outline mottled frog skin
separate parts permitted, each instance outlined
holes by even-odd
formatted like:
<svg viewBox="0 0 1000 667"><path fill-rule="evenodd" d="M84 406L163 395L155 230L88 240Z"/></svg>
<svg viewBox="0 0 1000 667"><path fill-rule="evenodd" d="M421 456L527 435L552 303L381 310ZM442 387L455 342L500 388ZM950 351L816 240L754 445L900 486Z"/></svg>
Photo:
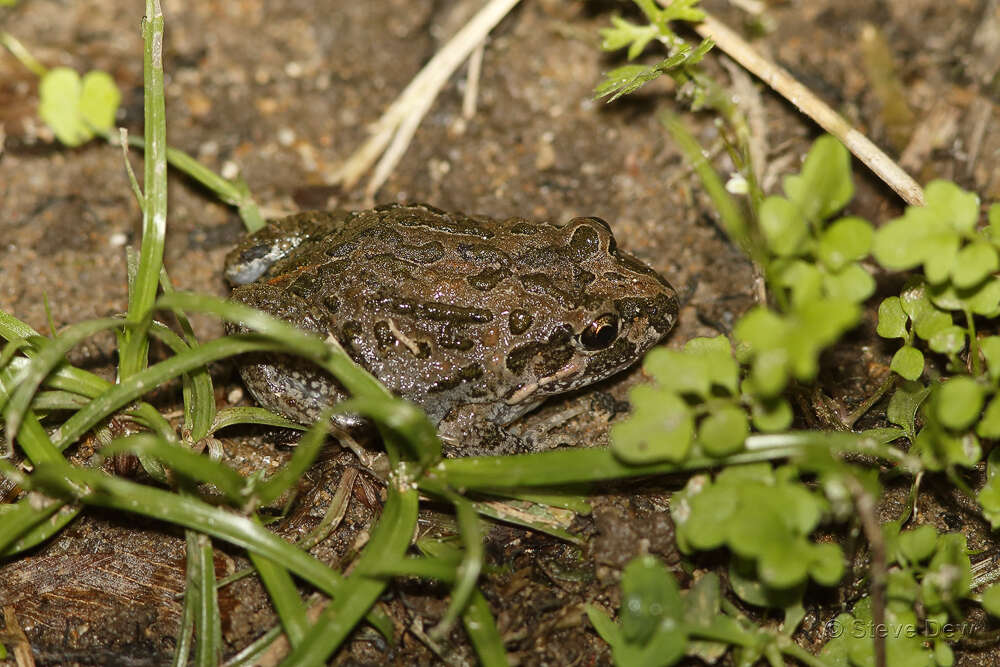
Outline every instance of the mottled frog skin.
<svg viewBox="0 0 1000 667"><path fill-rule="evenodd" d="M398 395L420 405L437 425L450 455L527 451L532 447L502 428L553 395L561 394L609 377L633 364L674 326L678 311L677 295L669 283L649 267L617 249L609 224L598 218L575 218L563 226L517 218L501 220L442 211L427 205L390 205L358 212L306 212L287 217L246 238L226 259L226 277L235 287L231 298L292 322L307 331L336 338L351 357ZM306 362L283 356L248 356L239 370L247 387L261 405L302 423L314 421L326 405L344 398L344 391L333 379Z"/></svg>

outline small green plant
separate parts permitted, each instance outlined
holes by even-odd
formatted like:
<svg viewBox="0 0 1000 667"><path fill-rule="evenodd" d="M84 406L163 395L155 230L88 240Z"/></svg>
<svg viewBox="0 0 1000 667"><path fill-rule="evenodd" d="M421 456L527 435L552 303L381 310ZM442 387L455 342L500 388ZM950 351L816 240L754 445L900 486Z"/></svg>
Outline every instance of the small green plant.
<svg viewBox="0 0 1000 667"><path fill-rule="evenodd" d="M798 172L784 179L781 196L760 193L741 144L738 114L716 106L729 123L727 148L745 184L746 201L736 203L678 119L663 120L700 176L732 240L746 251L760 274L768 298L738 320L731 336L689 341L682 350L654 349L642 365L652 383L632 389L633 414L612 428L612 450L623 462L684 464L714 458L723 469L715 475L695 475L670 503L680 549L694 562L702 551L729 553L728 592L749 605L784 610L789 637L800 619L807 583L836 586L845 572L845 558L837 544L815 535L858 520L871 545L871 595L855 600L851 612L830 619L829 642L819 657L799 658L810 664L953 664L950 642L964 634L938 631L965 620L963 606L975 598L966 539L921 524L904 531L909 514L878 530L873 508L882 491L876 471L839 458L846 452L874 454L903 474L944 472L960 491L978 499L984 517L996 528L1000 523L1000 457L988 444L1000 436L1000 336L979 334L977 328L994 332L1000 308L1000 204L989 207L986 224L981 224L979 198L945 181L935 181L926 188L926 207L912 207L877 230L861 217L840 214L854 196L848 152L831 136L818 139ZM884 338L902 340L889 365L894 377L843 422L837 432L789 432L795 416L790 400L816 379L823 353L859 323L866 302L876 291L869 255L888 271L916 270L899 294L879 304L877 333ZM680 622L647 623L643 633L626 630L635 623L628 590L633 584L625 570L620 627L590 612L596 629L611 645L617 664L673 664L695 641ZM602 33L607 49L628 47L631 61L656 39L678 55L696 52L675 42L658 9L636 0L650 24L642 27L618 18ZM855 434L847 430L862 413L877 404L884 391L891 392L883 418L892 426ZM677 63L671 74L702 88L701 100L710 99L714 84L696 70L696 59ZM784 466L750 462L758 443L787 443ZM957 470L977 465L987 450L987 483L974 493ZM988 613L1000 613L1000 588L993 587L979 598ZM615 71L599 86L598 94L632 92L638 85L612 86ZM684 3L675 19L696 20L694 3ZM676 613L684 592L662 596ZM661 660L652 659L659 641L670 647ZM627 73L646 78L664 64Z"/></svg>
<svg viewBox="0 0 1000 667"><path fill-rule="evenodd" d="M654 65L650 66L635 64L624 65L607 73L602 82L594 89L597 97L608 97L609 102L636 91L644 85L664 74L669 74L680 83L692 80L698 73L693 69L713 46L712 40L704 40L693 48L669 26L672 21L696 22L703 19L704 13L695 6L699 0L678 0L665 7L659 7L654 0L635 0L635 4L639 7L649 22L646 26L638 25L620 17L612 18L612 27L601 30L602 50L615 51L626 48L628 60L635 60L651 42L656 41L666 46L671 55ZM703 101L700 97L694 103L699 104Z"/></svg>

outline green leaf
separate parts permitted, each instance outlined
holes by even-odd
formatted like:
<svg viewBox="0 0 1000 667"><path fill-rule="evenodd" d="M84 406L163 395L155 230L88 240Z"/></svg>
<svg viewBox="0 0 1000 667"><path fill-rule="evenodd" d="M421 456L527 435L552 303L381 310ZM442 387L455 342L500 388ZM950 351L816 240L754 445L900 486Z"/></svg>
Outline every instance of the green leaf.
<svg viewBox="0 0 1000 667"><path fill-rule="evenodd" d="M992 529L996 530L1000 525L1000 448L994 447L987 458L987 482L977 494L977 500L982 508L983 515L990 523Z"/></svg>
<svg viewBox="0 0 1000 667"><path fill-rule="evenodd" d="M754 393L766 398L775 397L785 388L788 378L788 356L785 350L780 349L766 350L756 355L752 364L751 376L754 389Z"/></svg>
<svg viewBox="0 0 1000 667"><path fill-rule="evenodd" d="M734 334L736 338L756 350L772 349L776 346L775 341L784 337L786 333L786 325L780 316L763 306L757 306L753 308L738 321L734 329Z"/></svg>
<svg viewBox="0 0 1000 667"><path fill-rule="evenodd" d="M774 275L774 282L792 291L792 307L800 307L804 304L823 298L824 280L828 277L816 264L802 260L796 259L790 262L774 261L771 265L771 270Z"/></svg>
<svg viewBox="0 0 1000 667"><path fill-rule="evenodd" d="M917 382L908 381L903 383L894 393L890 400L887 410L887 420L903 428L911 442L915 439L915 419L917 410L931 392L931 388L924 386Z"/></svg>
<svg viewBox="0 0 1000 667"><path fill-rule="evenodd" d="M933 526L924 524L908 531L901 532L899 536L899 548L905 558L911 563L917 563L927 560L933 554L937 541L937 531Z"/></svg>
<svg viewBox="0 0 1000 667"><path fill-rule="evenodd" d="M626 420L612 426L610 434L614 453L624 461L631 463L642 463L661 460L680 461L686 457L693 441L694 429L694 419L690 409L684 401L674 393L648 385L639 385L630 392L630 398L634 408L633 414Z"/></svg>
<svg viewBox="0 0 1000 667"><path fill-rule="evenodd" d="M605 51L614 51L629 46L628 59L632 60L638 56L650 42L658 36L659 32L657 26L653 25L640 26L617 16L612 16L611 21L614 27L610 28L604 28L599 31L602 38L601 48Z"/></svg>
<svg viewBox="0 0 1000 667"><path fill-rule="evenodd" d="M614 622L603 609L593 604L587 604L586 607L587 616L591 623L602 639L610 645L613 650L617 647L625 644L625 640L620 629L619 625Z"/></svg>
<svg viewBox="0 0 1000 667"><path fill-rule="evenodd" d="M939 667L953 667L955 660L954 653L949 645L945 640L938 638L934 643L934 659Z"/></svg>
<svg viewBox="0 0 1000 667"><path fill-rule="evenodd" d="M944 283L931 287L928 291L928 295L936 306L943 309L963 311L967 309L976 314L992 318L1000 314L1000 280L995 276L991 276L983 282L973 287L967 288L957 288L949 283Z"/></svg>
<svg viewBox="0 0 1000 667"><path fill-rule="evenodd" d="M837 139L829 135L824 135L815 141L805 160L800 174L787 176L784 180L783 188L789 199L797 205L802 214L807 220L814 221L824 220L843 208L850 200L853 195L849 153Z"/></svg>
<svg viewBox="0 0 1000 667"><path fill-rule="evenodd" d="M110 75L101 71L89 71L82 80L74 70L63 67L50 69L42 78L39 85L39 113L42 119L53 131L60 142L70 147L79 146L94 137L94 130L106 131L112 128L120 100L120 92Z"/></svg>
<svg viewBox="0 0 1000 667"><path fill-rule="evenodd" d="M963 430L971 425L979 415L983 402L984 388L970 377L960 376L952 379L939 386L936 408L937 417L944 426L955 430Z"/></svg>
<svg viewBox="0 0 1000 667"><path fill-rule="evenodd" d="M711 456L720 457L735 453L741 450L749 433L749 424L746 414L742 409L735 407L724 407L708 415L702 422L700 426L698 439L706 453Z"/></svg>
<svg viewBox="0 0 1000 667"><path fill-rule="evenodd" d="M926 228L912 224L908 218L904 216L890 221L879 228L875 233L872 246L872 254L883 267L892 270L907 270L915 267L923 262L925 254L925 248L922 241L929 232Z"/></svg>
<svg viewBox="0 0 1000 667"><path fill-rule="evenodd" d="M996 395L988 404L984 413L976 428L976 433L981 437L992 439L1000 439L1000 395Z"/></svg>
<svg viewBox="0 0 1000 667"><path fill-rule="evenodd" d="M833 543L821 543L812 545L809 567L809 576L818 583L825 586L834 586L839 583L843 576L846 568L845 559L840 547Z"/></svg>
<svg viewBox="0 0 1000 667"><path fill-rule="evenodd" d="M683 604L677 584L673 576L656 557L649 555L634 558L626 567L622 576L622 591L621 624L623 634L627 642L641 645L648 643L665 618L678 618L683 612Z"/></svg>
<svg viewBox="0 0 1000 667"><path fill-rule="evenodd" d="M972 287L1000 268L1000 260L993 245L982 241L978 241L968 245L960 250L952 274L952 281L956 287L963 288Z"/></svg>
<svg viewBox="0 0 1000 667"><path fill-rule="evenodd" d="M80 101L80 112L84 121L92 127L101 131L109 131L114 125L115 116L121 99L121 95L114 81L110 75L102 71L95 70L89 72L83 77Z"/></svg>
<svg viewBox="0 0 1000 667"><path fill-rule="evenodd" d="M929 283L940 283L946 281L953 271L956 265L960 243L959 237L951 231L930 236L923 240L926 251L924 255L924 273Z"/></svg>
<svg viewBox="0 0 1000 667"><path fill-rule="evenodd" d="M752 420L755 427L765 433L782 431L788 428L791 424L794 416L790 405L785 399L780 397L760 402L754 402L752 409Z"/></svg>
<svg viewBox="0 0 1000 667"><path fill-rule="evenodd" d="M970 232L974 229L979 216L979 197L974 193L966 192L950 181L936 180L928 184L925 190L926 209L936 215L954 229L964 232Z"/></svg>
<svg viewBox="0 0 1000 667"><path fill-rule="evenodd" d="M745 602L753 605L780 609L789 607L801 602L805 588L805 581L798 586L786 589L777 589L766 585L760 581L757 575L754 561L740 558L733 558L730 563L729 574L729 582L735 594Z"/></svg>
<svg viewBox="0 0 1000 667"><path fill-rule="evenodd" d="M694 64L700 60L713 44L710 40L705 40L694 49L686 45L679 47L673 55L652 66L634 65L628 65L617 68L606 74L604 80L594 88L595 97L604 97L610 95L609 102L634 91L665 73L689 64Z"/></svg>
<svg viewBox="0 0 1000 667"><path fill-rule="evenodd" d="M796 254L808 234L807 222L797 206L787 199L776 196L769 196L762 202L760 209L760 224L766 241L772 252L780 256L788 256Z"/></svg>
<svg viewBox="0 0 1000 667"><path fill-rule="evenodd" d="M874 232L871 223L859 217L845 217L834 222L822 233L817 250L817 257L832 271L839 271L851 263L866 257L870 251Z"/></svg>
<svg viewBox="0 0 1000 667"><path fill-rule="evenodd" d="M939 535L936 552L921 583L923 599L928 611L933 612L943 610L948 605L957 603L968 594L972 579L971 568L965 536L957 533Z"/></svg>
<svg viewBox="0 0 1000 667"><path fill-rule="evenodd" d="M804 584L808 577L808 572L810 544L804 540L790 540L786 537L782 541L768 542L769 546L776 547L767 550L762 556L758 564L758 571L761 581L767 586L778 589L788 589ZM760 539L767 539L766 535L762 534ZM781 542L785 542L783 546L777 547Z"/></svg>
<svg viewBox="0 0 1000 667"><path fill-rule="evenodd" d="M657 22L659 23L678 20L690 22L699 22L705 20L705 12L695 7L700 0L675 0L661 10ZM639 4L644 5L648 2L652 5L651 0L640 0Z"/></svg>
<svg viewBox="0 0 1000 667"><path fill-rule="evenodd" d="M990 616L1000 616L1000 584L993 584L983 592L981 600L983 607Z"/></svg>
<svg viewBox="0 0 1000 667"><path fill-rule="evenodd" d="M708 482L706 476L692 477L682 491L674 494L671 501L671 514L678 531L678 542L686 552L692 549L709 550L717 548L724 544L728 536L729 521L740 508L739 487ZM681 507L689 508L682 512Z"/></svg>
<svg viewBox="0 0 1000 667"><path fill-rule="evenodd" d="M710 380L711 386L724 389L731 395L737 394L739 382L739 365L733 357L732 349L729 340L723 334L713 338L699 337L689 340L684 347L685 352L697 355L703 360L705 371Z"/></svg>
<svg viewBox="0 0 1000 667"><path fill-rule="evenodd" d="M643 362L643 370L654 378L658 385L665 390L682 394L695 394L707 398L711 384L711 379L706 365L699 356L663 347L653 349L647 354Z"/></svg>
<svg viewBox="0 0 1000 667"><path fill-rule="evenodd" d="M921 376L924 366L924 357L920 349L907 345L900 348L894 355L890 364L890 368L906 380L916 380Z"/></svg>
<svg viewBox="0 0 1000 667"><path fill-rule="evenodd" d="M995 242L1000 241L1000 203L993 203L988 210L988 220L990 235L991 239Z"/></svg>
<svg viewBox="0 0 1000 667"><path fill-rule="evenodd" d="M44 122L50 127L60 142L71 147L78 146L92 138L93 134L83 121L79 108L82 85L80 78L76 71L65 67L58 67L49 70L41 79L39 85L39 114Z"/></svg>
<svg viewBox="0 0 1000 667"><path fill-rule="evenodd" d="M904 338L906 335L906 328L907 316L902 306L900 298L895 296L885 298L880 304L878 311L878 322L876 331L878 335L884 338Z"/></svg>
<svg viewBox="0 0 1000 667"><path fill-rule="evenodd" d="M965 348L965 330L960 327L952 325L944 328L931 335L928 341L928 345L934 352L956 354Z"/></svg>
<svg viewBox="0 0 1000 667"><path fill-rule="evenodd" d="M850 264L838 273L827 274L824 280L824 286L828 299L843 300L859 303L864 301L875 292L875 280L860 264Z"/></svg>
<svg viewBox="0 0 1000 667"><path fill-rule="evenodd" d="M995 384L1000 380L1000 336L990 336L982 339L979 342L980 349L986 361L988 375L991 381Z"/></svg>

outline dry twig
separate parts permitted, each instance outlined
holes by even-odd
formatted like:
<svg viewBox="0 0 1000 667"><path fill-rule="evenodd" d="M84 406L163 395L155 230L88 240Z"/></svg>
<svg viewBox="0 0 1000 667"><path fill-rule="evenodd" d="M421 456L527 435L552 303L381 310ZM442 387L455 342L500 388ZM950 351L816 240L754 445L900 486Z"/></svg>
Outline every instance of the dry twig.
<svg viewBox="0 0 1000 667"><path fill-rule="evenodd" d="M712 39L720 49L797 107L825 130L835 136L860 160L904 199L908 204L922 206L924 201L922 188L901 167L807 88L794 79L786 70L763 57L738 35L710 14L706 14L705 20L694 27L700 36Z"/></svg>

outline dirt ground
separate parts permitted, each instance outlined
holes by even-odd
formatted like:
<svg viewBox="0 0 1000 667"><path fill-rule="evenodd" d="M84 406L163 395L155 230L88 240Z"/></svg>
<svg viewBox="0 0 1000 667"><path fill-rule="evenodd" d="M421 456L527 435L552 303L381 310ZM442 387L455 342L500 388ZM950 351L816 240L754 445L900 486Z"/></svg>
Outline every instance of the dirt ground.
<svg viewBox="0 0 1000 667"><path fill-rule="evenodd" d="M599 53L597 31L614 11L630 11L631 3L526 0L493 31L485 52L477 114L463 120L464 68L450 82L426 118L397 170L377 194L377 202L425 200L443 209L564 221L581 214L610 220L620 244L668 276L684 298L679 324L665 344L678 347L693 336L723 334L752 303L750 266L722 233L705 196L656 118L659 109L681 110L664 80L610 106L591 100L591 88L622 58ZM476 0L165 0L168 142L220 172L238 168L261 205L272 215L306 208L363 208L363 185L347 191L325 185L338 164L359 145L378 116L447 38L483 3ZM1000 77L1000 4L995 0L773 0L753 32L755 46L782 64L923 181L951 178L988 201L1000 199ZM38 119L35 76L0 50L0 307L47 334L46 298L56 327L122 312L126 305L124 244L137 244L140 218L117 149L97 142L72 150L57 145ZM0 567L0 607L12 607L41 664L153 665L168 662L177 632L184 576L184 535L158 524L89 510L54 541ZM611 655L583 615L587 601L617 609L620 568L643 550L677 564L666 500L681 481L655 485L619 485L596 494L592 516L578 518L572 529L588 539L582 546L499 524L489 534L489 556L500 569L484 578L484 589L512 658L522 665L608 665ZM0 27L20 39L43 64L109 71L124 93L119 124L142 135L141 0L109 6L105 0L27 0L0 12ZM171 177L166 265L178 288L225 296L221 260L244 231L237 214L176 173ZM430 664L439 660L419 637L445 610L444 590L407 580L392 586L383 601L404 635L394 647L362 628L334 659L337 664ZM774 191L819 131L788 104L754 83L740 97L761 112L765 186ZM850 408L884 378L891 349L878 343L872 318L826 359L822 380L825 393ZM613 413L642 374L636 370L543 409L526 426L575 404L587 412L551 435L557 443L607 442L609 410L591 410L595 397ZM224 638L233 653L277 622L259 583L245 579L220 590ZM285 537L300 534L317 524L351 456L332 449L306 478L292 513L275 528ZM379 484L362 473L342 528L313 552L324 561L347 566L355 541L379 510ZM286 433L248 429L223 433L226 455L245 471L278 465L288 454ZM880 222L901 212L900 200L858 165L852 213ZM990 533L958 503L929 507L941 530L967 531L972 549L995 550ZM903 87L901 99L888 97L864 64L878 38L884 41ZM73 362L110 376L112 340L98 337L73 352ZM812 649L823 643L822 624L851 600L829 599L809 609L803 639ZM220 405L242 398L230 365L214 367ZM722 0L703 3L734 28L747 28L747 14ZM444 647L455 664L475 662L463 632L456 629ZM686 114L703 146L718 143L712 116ZM990 647L959 651L959 664L995 664L1000 654ZM219 549L216 570L221 577L246 565L239 551ZM421 516L421 531L446 533L452 520L431 510ZM705 66L724 82L731 77L720 55L712 54ZM203 339L221 334L218 322L195 320ZM166 410L177 407L176 390L151 397Z"/></svg>

